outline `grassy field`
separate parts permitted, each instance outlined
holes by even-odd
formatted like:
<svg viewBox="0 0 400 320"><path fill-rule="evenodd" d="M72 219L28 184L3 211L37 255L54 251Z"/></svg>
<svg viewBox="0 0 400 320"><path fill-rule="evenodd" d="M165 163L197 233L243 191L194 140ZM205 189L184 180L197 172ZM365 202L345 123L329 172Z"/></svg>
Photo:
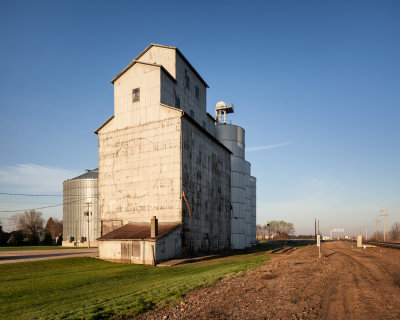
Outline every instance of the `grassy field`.
<svg viewBox="0 0 400 320"><path fill-rule="evenodd" d="M69 247L55 246L57 245L51 246L43 246L39 245L37 246L14 246L0 247L0 251L14 251L33 250L45 250L64 249L87 249L87 247Z"/></svg>
<svg viewBox="0 0 400 320"><path fill-rule="evenodd" d="M0 318L5 319L96 319L117 315L137 314L158 306L169 305L177 303L185 293L198 287L211 284L229 274L237 273L258 265L270 259L271 255L263 253L269 246L264 245L243 253L211 260L172 267L155 267L112 263L90 258L73 258L0 265Z"/></svg>
<svg viewBox="0 0 400 320"><path fill-rule="evenodd" d="M0 265L0 318L5 319L96 319L117 315L137 314L157 306L170 305L178 302L185 293L198 287L211 284L229 274L237 273L258 265L270 259L271 255L265 254L266 245L243 253L211 260L172 267L155 267L114 263L88 258L74 258L7 264Z"/></svg>

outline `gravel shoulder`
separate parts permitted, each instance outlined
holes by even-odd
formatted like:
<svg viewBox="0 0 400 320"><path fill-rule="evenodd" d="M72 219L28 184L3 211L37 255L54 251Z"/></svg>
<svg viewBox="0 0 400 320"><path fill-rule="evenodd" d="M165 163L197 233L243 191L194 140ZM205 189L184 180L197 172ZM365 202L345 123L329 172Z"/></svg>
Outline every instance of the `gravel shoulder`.
<svg viewBox="0 0 400 320"><path fill-rule="evenodd" d="M248 271L245 275L228 277L211 286L194 290L185 296L179 307L168 307L141 315L140 319L400 319L400 250L379 247L363 249L351 248L352 242L329 242L322 245L322 258L318 260L318 249L314 244L279 255L260 267Z"/></svg>

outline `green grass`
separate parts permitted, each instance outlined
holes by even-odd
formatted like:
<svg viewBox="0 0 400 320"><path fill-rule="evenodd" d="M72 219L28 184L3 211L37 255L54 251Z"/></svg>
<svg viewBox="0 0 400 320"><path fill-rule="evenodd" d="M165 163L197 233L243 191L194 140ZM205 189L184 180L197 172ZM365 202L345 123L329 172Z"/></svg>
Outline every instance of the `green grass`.
<svg viewBox="0 0 400 320"><path fill-rule="evenodd" d="M107 318L114 315L134 315L151 309L157 306L176 304L181 299L182 295L198 287L214 283L228 274L238 273L259 265L270 259L271 255L263 253L270 247L262 245L242 253L211 260L172 267L156 267L113 263L90 258L73 258L0 265L0 319L92 319Z"/></svg>
<svg viewBox="0 0 400 320"><path fill-rule="evenodd" d="M72 247L52 246L43 246L37 245L39 246L14 246L0 247L0 251L14 251L33 250L45 250L64 249L87 249L87 247Z"/></svg>

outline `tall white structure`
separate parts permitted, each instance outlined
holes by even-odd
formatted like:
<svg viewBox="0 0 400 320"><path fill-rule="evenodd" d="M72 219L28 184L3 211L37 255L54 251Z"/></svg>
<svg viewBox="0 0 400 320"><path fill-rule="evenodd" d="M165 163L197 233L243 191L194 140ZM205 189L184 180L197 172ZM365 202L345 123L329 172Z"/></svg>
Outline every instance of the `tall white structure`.
<svg viewBox="0 0 400 320"><path fill-rule="evenodd" d="M231 151L215 137L215 125L213 117L206 112L206 94L207 84L178 48L163 45L151 44L133 60L111 81L114 87L114 114L94 132L98 134L99 152L99 251L100 258L150 264L185 254L216 251L229 249L231 236L230 207ZM159 232L151 233L151 220L157 221Z"/></svg>
<svg viewBox="0 0 400 320"><path fill-rule="evenodd" d="M242 249L250 246L252 241L256 240L256 178L251 175L251 163L245 160L245 130L241 127L226 123L226 114L233 113L235 108L221 101L217 103L215 109L216 113L215 117L216 121L216 138L232 152L231 157L231 203L232 207L231 214L231 249Z"/></svg>

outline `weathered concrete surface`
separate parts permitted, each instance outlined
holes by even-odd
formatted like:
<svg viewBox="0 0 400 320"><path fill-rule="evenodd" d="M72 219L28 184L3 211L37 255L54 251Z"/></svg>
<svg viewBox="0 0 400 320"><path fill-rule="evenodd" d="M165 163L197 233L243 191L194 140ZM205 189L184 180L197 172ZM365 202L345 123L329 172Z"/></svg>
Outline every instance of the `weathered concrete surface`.
<svg viewBox="0 0 400 320"><path fill-rule="evenodd" d="M206 85L191 66L171 47L152 46L139 56L139 62L135 62L114 80L114 118L98 130L99 142L99 206L101 234L105 234L127 223L149 223L151 216L157 216L160 223L184 223L183 230L178 236L182 242L177 241L179 248L175 247L175 252L179 251L181 242L185 252L211 251L230 248L230 153L214 137L215 130L213 120L206 114ZM183 191L187 195L192 213L188 213L186 203L183 199ZM140 99L133 95L133 90L140 93Z"/></svg>
<svg viewBox="0 0 400 320"><path fill-rule="evenodd" d="M34 250L12 251L0 251L0 264L22 262L28 261L45 260L62 258L75 257L94 257L98 256L98 248L89 248L83 249L66 249L44 250Z"/></svg>
<svg viewBox="0 0 400 320"><path fill-rule="evenodd" d="M185 205L183 211L184 235L183 244L183 250L187 252L195 252L200 251L205 252L222 250L230 248L230 236L231 232L230 217L230 156L229 152L216 142L212 140L199 129L186 119L182 119L182 139L183 143L182 162L182 187L187 197L191 211L191 216L188 209Z"/></svg>
<svg viewBox="0 0 400 320"><path fill-rule="evenodd" d="M173 258L181 254L181 233L182 229L180 225L174 230L166 235L159 238L152 239L150 238L133 240L135 239L127 240L129 239L121 240L116 239L114 240L99 240L99 256L103 259L128 263L151 265L155 265L159 262Z"/></svg>
<svg viewBox="0 0 400 320"><path fill-rule="evenodd" d="M250 247L252 241L256 240L256 179L251 176L251 163L245 160L245 130L239 126L228 124L218 124L215 128L216 138L232 152L231 159L231 201L232 205L231 224L231 249L242 249L246 247Z"/></svg>

